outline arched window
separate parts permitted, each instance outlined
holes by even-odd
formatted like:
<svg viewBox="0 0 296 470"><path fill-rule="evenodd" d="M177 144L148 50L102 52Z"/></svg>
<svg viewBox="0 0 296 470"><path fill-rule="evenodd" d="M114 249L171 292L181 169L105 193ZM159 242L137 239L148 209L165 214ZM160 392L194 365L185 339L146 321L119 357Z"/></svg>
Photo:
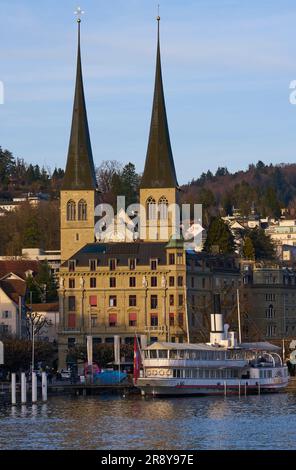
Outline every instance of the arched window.
<svg viewBox="0 0 296 470"><path fill-rule="evenodd" d="M159 203L159 209L160 219L162 220L166 220L168 217L168 201L165 196L162 196L159 200L158 205Z"/></svg>
<svg viewBox="0 0 296 470"><path fill-rule="evenodd" d="M67 204L67 220L72 221L76 219L76 205L74 201L73 200L69 200Z"/></svg>
<svg viewBox="0 0 296 470"><path fill-rule="evenodd" d="M266 317L269 318L273 318L275 313L274 308L272 304L270 304L268 308L266 310Z"/></svg>
<svg viewBox="0 0 296 470"><path fill-rule="evenodd" d="M153 220L157 219L157 207L155 199L151 196L147 199L146 204L146 212L148 220Z"/></svg>
<svg viewBox="0 0 296 470"><path fill-rule="evenodd" d="M78 220L86 220L87 218L87 205L86 201L82 199L78 203Z"/></svg>

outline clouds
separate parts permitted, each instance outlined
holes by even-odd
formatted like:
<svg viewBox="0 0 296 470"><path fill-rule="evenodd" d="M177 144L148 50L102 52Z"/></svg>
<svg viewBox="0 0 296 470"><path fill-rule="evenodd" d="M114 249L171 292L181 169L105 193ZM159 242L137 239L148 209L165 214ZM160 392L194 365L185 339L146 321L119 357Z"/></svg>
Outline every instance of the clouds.
<svg viewBox="0 0 296 470"><path fill-rule="evenodd" d="M180 181L184 181L208 169L203 167L205 160L198 156L206 155L212 170L226 160L231 169L249 163L254 154L262 159L271 158L277 161L294 159L294 140L289 133L295 116L288 102L289 82L296 77L296 69L294 27L296 20L296 9L292 2L283 0L280 9L277 1L247 2L216 0L179 2L175 0L165 0L161 6L161 41L164 83L173 148ZM41 4L36 1L24 2L12 0L4 5L5 19L0 35L0 79L5 83L6 99L5 106L0 106L0 144L37 163L41 151L33 144L35 131L37 126L45 157L63 166L66 157L63 153L67 147L73 99L76 59L76 27L71 16L74 10L72 2L66 0L61 4L55 0ZM82 51L85 88L94 154L98 156L98 162L109 157L135 162L139 171L143 168L148 135L154 79L156 34L155 5L146 0L114 0L107 2L87 0L82 6L86 12L82 27ZM192 158L196 155L195 166L191 167ZM258 140L261 125L263 138Z"/></svg>

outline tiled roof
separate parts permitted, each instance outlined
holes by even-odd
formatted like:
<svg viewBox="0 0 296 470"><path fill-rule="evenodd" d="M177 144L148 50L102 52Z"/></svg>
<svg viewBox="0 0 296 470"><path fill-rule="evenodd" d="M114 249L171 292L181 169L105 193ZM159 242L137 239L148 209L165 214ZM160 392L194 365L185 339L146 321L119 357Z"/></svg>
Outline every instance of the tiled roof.
<svg viewBox="0 0 296 470"><path fill-rule="evenodd" d="M11 279L7 280L4 280L0 281L0 286L3 290L15 303L19 303L19 296L24 297L26 292L26 282L21 280Z"/></svg>
<svg viewBox="0 0 296 470"><path fill-rule="evenodd" d="M57 302L51 302L49 303L36 303L32 304L32 310L38 312L52 312L59 311L59 303ZM27 305L30 307L30 304Z"/></svg>
<svg viewBox="0 0 296 470"><path fill-rule="evenodd" d="M37 273L39 270L40 262L36 261L24 260L1 260L0 263L0 279L11 272L24 279L26 278L26 274L24 274L28 271L33 271L33 273Z"/></svg>

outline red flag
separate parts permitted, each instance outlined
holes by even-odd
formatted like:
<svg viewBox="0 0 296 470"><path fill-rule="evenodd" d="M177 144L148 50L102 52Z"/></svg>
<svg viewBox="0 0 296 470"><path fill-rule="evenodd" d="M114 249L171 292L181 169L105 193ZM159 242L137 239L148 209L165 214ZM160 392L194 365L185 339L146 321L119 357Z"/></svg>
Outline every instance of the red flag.
<svg viewBox="0 0 296 470"><path fill-rule="evenodd" d="M139 347L136 335L135 334L134 341L134 382L136 385L137 381L137 380L140 374L140 354Z"/></svg>

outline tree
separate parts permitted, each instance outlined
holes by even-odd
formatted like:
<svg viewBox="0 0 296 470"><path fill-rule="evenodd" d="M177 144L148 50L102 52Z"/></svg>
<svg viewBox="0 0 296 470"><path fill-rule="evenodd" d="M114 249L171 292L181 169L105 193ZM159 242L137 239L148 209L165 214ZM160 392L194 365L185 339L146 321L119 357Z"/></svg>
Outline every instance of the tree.
<svg viewBox="0 0 296 470"><path fill-rule="evenodd" d="M3 185L7 185L11 176L12 175L15 163L12 153L7 150L2 150L1 146L0 149L0 184Z"/></svg>
<svg viewBox="0 0 296 470"><path fill-rule="evenodd" d="M235 249L234 238L227 224L219 217L214 217L211 221L209 227L206 240L203 251L210 253L217 251L222 254L233 254Z"/></svg>
<svg viewBox="0 0 296 470"><path fill-rule="evenodd" d="M57 300L58 297L57 292L57 284L55 279L52 273L47 261L44 262L40 263L40 267L38 273L33 277L28 275L27 282L27 302L30 302L30 292L32 292L32 303L39 303Z"/></svg>
<svg viewBox="0 0 296 470"><path fill-rule="evenodd" d="M20 370L29 370L32 359L32 344L30 340L17 339L12 337L4 337L2 340L4 344L5 352L5 369L11 372L16 372ZM52 343L36 341L34 350L36 363L40 362L51 367L57 358L57 345Z"/></svg>
<svg viewBox="0 0 296 470"><path fill-rule="evenodd" d="M254 228L256 229L251 229L247 231L246 236L249 237L253 245L255 253L255 259L258 260L268 260L268 259L272 260L275 256L275 249L270 236L266 235L265 231L260 228Z"/></svg>
<svg viewBox="0 0 296 470"><path fill-rule="evenodd" d="M245 237L244 241L243 250L243 256L245 259L254 260L255 258L255 250L253 244L253 243L250 237Z"/></svg>

